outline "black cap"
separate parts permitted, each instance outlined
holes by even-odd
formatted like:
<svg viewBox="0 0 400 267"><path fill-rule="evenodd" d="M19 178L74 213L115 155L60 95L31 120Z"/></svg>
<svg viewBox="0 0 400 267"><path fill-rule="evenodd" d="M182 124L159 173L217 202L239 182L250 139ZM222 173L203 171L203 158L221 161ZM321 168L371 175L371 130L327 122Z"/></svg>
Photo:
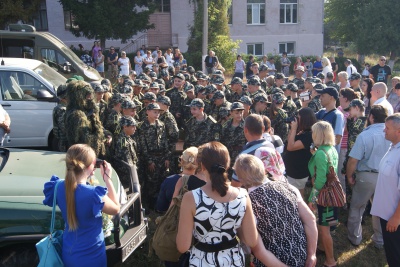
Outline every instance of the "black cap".
<svg viewBox="0 0 400 267"><path fill-rule="evenodd" d="M335 89L337 88L331 87L326 87L326 88L322 90L321 94L327 94L333 97L337 100L339 96L339 94L337 90Z"/></svg>

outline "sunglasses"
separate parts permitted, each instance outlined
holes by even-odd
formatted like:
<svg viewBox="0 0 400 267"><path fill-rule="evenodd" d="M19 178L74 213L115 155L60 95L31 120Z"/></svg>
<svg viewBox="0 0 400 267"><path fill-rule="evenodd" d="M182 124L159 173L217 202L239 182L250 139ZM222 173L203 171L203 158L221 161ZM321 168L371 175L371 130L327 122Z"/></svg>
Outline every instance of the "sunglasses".
<svg viewBox="0 0 400 267"><path fill-rule="evenodd" d="M385 63L386 59L380 59L380 61L384 61Z"/></svg>

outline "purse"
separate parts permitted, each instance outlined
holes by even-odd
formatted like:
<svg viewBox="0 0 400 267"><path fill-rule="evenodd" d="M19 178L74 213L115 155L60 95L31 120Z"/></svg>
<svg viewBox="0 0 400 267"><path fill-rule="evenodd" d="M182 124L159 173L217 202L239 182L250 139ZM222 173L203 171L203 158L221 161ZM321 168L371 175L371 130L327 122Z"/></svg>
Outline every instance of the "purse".
<svg viewBox="0 0 400 267"><path fill-rule="evenodd" d="M62 252L63 230L54 231L55 213L56 202L57 188L61 181L58 181L55 186L54 193L51 222L50 229L50 235L44 238L35 245L39 255L39 262L38 267L63 267L64 265L61 258Z"/></svg>
<svg viewBox="0 0 400 267"><path fill-rule="evenodd" d="M325 150L321 149L326 155L328 159L329 171L326 176L327 180L325 184L318 194L317 203L324 207L343 207L346 202L346 197L340 182L332 164L331 160L329 156Z"/></svg>

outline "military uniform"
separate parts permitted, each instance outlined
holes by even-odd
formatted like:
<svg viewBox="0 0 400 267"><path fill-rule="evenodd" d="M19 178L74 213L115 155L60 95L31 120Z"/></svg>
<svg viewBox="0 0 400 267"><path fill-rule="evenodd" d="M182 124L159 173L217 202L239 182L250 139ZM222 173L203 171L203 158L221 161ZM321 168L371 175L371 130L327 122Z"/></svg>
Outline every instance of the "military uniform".
<svg viewBox="0 0 400 267"><path fill-rule="evenodd" d="M328 81L325 85L328 87L329 85L329 87L333 87L339 91L340 89L340 88L337 84L332 81Z"/></svg>
<svg viewBox="0 0 400 267"><path fill-rule="evenodd" d="M231 160L231 167L234 165L236 158L240 153L242 151L243 147L246 143L246 139L244 135L244 120L242 120L238 126L234 126L232 125L233 119L230 119L222 125L221 138L221 143L225 145L227 148L229 152Z"/></svg>
<svg viewBox="0 0 400 267"><path fill-rule="evenodd" d="M142 189L144 203L148 208L154 209L158 193L160 189L162 181L167 176L165 165L165 161L170 159L171 155L171 151L169 150L169 146L166 129L164 123L159 120L156 120L155 124L152 124L146 119L138 124L138 145L140 153L140 159L143 171L141 172L144 176L142 183L143 191ZM160 109L158 104L151 103L147 106L147 110L156 109ZM152 173L149 169L149 167L153 162L155 166L155 169Z"/></svg>
<svg viewBox="0 0 400 267"><path fill-rule="evenodd" d="M66 105L63 103L59 103L53 110L53 134L57 141L57 147L58 151L62 152L66 152L66 137L65 126L65 122L64 117L65 119Z"/></svg>
<svg viewBox="0 0 400 267"><path fill-rule="evenodd" d="M309 104L308 102L308 107L312 109L314 113L318 112L322 107L322 106L320 102L320 95L318 95L316 96L310 100Z"/></svg>
<svg viewBox="0 0 400 267"><path fill-rule="evenodd" d="M185 104L185 100L187 96L185 92L183 90L181 91L174 87L175 88L170 89L166 91L166 96L170 97L171 102L170 111L172 113L175 118L179 128L182 126L184 122L183 113L183 109ZM177 115L177 113L181 114L179 118Z"/></svg>
<svg viewBox="0 0 400 267"><path fill-rule="evenodd" d="M288 117L286 111L282 109L278 109L276 113L277 114L271 115L273 114L268 114L271 116L267 116L271 119L271 126L274 130L274 134L277 135L282 139L283 143L287 143L288 132L289 128L287 122L286 124L286 120ZM272 95L272 100L276 103L278 104L283 102L286 101L286 96L285 98L284 94L279 93L275 93L277 94Z"/></svg>
<svg viewBox="0 0 400 267"><path fill-rule="evenodd" d="M210 116L211 116L217 121L218 121L223 117L221 113L224 112L221 110L226 109L230 110L231 103L225 100L224 103L219 106L216 106L214 103L211 107L211 109Z"/></svg>
<svg viewBox="0 0 400 267"><path fill-rule="evenodd" d="M287 98L285 102L284 103L283 109L286 111L288 117L291 118L295 117L295 116L297 112L297 107L295 103L293 101L290 96L285 97Z"/></svg>

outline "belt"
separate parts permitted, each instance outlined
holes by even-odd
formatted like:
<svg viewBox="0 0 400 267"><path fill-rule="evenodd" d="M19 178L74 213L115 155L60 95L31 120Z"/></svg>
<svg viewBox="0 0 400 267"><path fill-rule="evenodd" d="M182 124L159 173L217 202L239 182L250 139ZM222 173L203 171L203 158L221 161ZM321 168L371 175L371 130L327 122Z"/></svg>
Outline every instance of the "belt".
<svg viewBox="0 0 400 267"><path fill-rule="evenodd" d="M374 173L378 173L378 171L376 170L361 170L356 172L365 172Z"/></svg>
<svg viewBox="0 0 400 267"><path fill-rule="evenodd" d="M203 243L198 241L194 246L195 247L200 250L204 252L217 252L223 250L229 249L235 247L237 244L238 246L238 241L236 237L234 237L234 238L228 241L224 241L220 243L214 244Z"/></svg>

